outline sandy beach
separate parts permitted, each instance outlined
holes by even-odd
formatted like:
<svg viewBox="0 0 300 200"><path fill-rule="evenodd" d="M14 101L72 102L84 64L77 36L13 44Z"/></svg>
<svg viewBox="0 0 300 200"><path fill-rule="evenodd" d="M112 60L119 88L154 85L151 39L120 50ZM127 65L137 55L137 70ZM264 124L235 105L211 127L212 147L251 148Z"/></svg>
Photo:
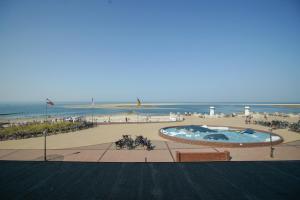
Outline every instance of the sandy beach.
<svg viewBox="0 0 300 200"><path fill-rule="evenodd" d="M69 105L64 106L64 107L69 108L98 108L115 109L148 109L146 108L150 109L154 108L158 109L160 107L158 106L169 105L179 105L175 103L144 103L138 107L136 103L103 103L101 104L93 104L95 105L87 104Z"/></svg>
<svg viewBox="0 0 300 200"><path fill-rule="evenodd" d="M180 122L166 122L154 123L110 124L99 125L94 128L68 133L49 136L47 138L47 147L50 149L60 149L77 147L100 144L114 142L122 137L122 135L127 134L134 136L137 135L142 135L152 140L157 140L166 141L158 135L158 132L161 128L169 126L186 125L209 125L228 126L246 128L251 128L261 130L268 131L268 127L251 124L245 124L245 117L237 117L205 118L201 118L193 116L185 116L185 120ZM17 140L4 141L0 142L0 149L42 149L44 140L42 136L37 138L33 138ZM284 139L284 143L300 140L300 134L295 132L289 131L286 129L278 129L273 132L279 135ZM277 117L273 116L268 119L284 120L291 122L295 122L299 120L299 117Z"/></svg>
<svg viewBox="0 0 300 200"><path fill-rule="evenodd" d="M209 106L215 103L202 103L192 102L190 103L143 103L140 107L139 105L138 107L136 103L98 103L93 105L89 104L66 105L63 107L68 108L95 108L116 109L151 109L155 108L157 109L161 108L158 106L162 106L183 105L195 105L193 104L201 105L205 105ZM224 105L235 105L246 106L244 105L253 106L271 106L291 108L299 108L300 104L296 103L297 104L285 103L287 104L279 103L247 103L249 104L243 103L244 104L236 103L221 103Z"/></svg>

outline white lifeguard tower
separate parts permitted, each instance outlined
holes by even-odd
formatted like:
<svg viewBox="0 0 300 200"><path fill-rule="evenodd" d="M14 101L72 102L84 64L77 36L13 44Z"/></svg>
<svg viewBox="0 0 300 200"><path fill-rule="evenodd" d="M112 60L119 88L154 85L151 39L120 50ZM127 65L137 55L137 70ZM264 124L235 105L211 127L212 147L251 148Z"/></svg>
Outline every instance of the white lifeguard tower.
<svg viewBox="0 0 300 200"><path fill-rule="evenodd" d="M169 117L170 121L178 121L179 119L178 115L175 113L170 112L170 113Z"/></svg>
<svg viewBox="0 0 300 200"><path fill-rule="evenodd" d="M245 116L249 116L250 114L250 107L249 106L245 106L244 114Z"/></svg>
<svg viewBox="0 0 300 200"><path fill-rule="evenodd" d="M209 112L210 110L209 114L210 116L214 116L215 112L215 107L211 106L210 105Z"/></svg>

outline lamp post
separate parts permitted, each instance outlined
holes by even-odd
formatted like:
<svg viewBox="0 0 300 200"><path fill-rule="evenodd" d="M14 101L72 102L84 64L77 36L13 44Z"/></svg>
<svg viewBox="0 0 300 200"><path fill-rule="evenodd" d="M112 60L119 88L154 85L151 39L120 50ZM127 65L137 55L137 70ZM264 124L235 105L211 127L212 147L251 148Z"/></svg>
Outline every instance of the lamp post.
<svg viewBox="0 0 300 200"><path fill-rule="evenodd" d="M270 135L269 133L270 139L270 157L273 158L274 156L274 149L272 143L272 135L273 127L271 127L270 130Z"/></svg>
<svg viewBox="0 0 300 200"><path fill-rule="evenodd" d="M46 142L47 130L46 128L43 132L44 138L44 161L47 161L46 146ZM48 104L46 101L46 122L45 122L47 125L48 116L48 112L47 114L48 108Z"/></svg>
<svg viewBox="0 0 300 200"><path fill-rule="evenodd" d="M94 128L94 98L92 98L92 102L91 106L92 112L92 125Z"/></svg>
<svg viewBox="0 0 300 200"><path fill-rule="evenodd" d="M47 130L45 130L43 131L44 137L44 161L47 161L46 146L46 140Z"/></svg>
<svg viewBox="0 0 300 200"><path fill-rule="evenodd" d="M93 117L94 119L93 109L92 107L92 126L94 126L94 120Z"/></svg>
<svg viewBox="0 0 300 200"><path fill-rule="evenodd" d="M46 140L47 132L48 132L47 128L43 131L44 137L44 161L47 161L46 148ZM46 101L46 123L45 121L46 125L48 121L48 104L52 106L55 104L51 101L51 100L47 98Z"/></svg>

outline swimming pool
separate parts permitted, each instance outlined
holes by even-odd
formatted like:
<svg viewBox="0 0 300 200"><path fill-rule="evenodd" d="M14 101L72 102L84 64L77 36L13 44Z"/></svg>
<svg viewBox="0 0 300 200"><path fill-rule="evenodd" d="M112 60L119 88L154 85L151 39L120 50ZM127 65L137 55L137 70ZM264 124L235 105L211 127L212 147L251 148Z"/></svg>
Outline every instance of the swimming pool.
<svg viewBox="0 0 300 200"><path fill-rule="evenodd" d="M281 137L273 133L272 133L250 129L235 128L225 127L220 127L192 125L188 125L186 126L182 126L168 127L160 129L160 136L172 140L179 142L195 144L206 145L220 146L231 147L242 147L261 146L265 146L270 145L272 140L272 144L280 144L283 140Z"/></svg>

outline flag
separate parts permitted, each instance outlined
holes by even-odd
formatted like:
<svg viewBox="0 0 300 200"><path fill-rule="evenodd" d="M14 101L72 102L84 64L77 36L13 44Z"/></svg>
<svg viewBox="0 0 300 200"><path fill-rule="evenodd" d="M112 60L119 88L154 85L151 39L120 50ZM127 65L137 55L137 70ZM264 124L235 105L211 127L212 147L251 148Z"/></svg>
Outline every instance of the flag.
<svg viewBox="0 0 300 200"><path fill-rule="evenodd" d="M137 107L140 107L141 106L141 102L139 98L137 98Z"/></svg>
<svg viewBox="0 0 300 200"><path fill-rule="evenodd" d="M51 100L47 98L46 101L47 104L53 106L54 106L54 104Z"/></svg>

